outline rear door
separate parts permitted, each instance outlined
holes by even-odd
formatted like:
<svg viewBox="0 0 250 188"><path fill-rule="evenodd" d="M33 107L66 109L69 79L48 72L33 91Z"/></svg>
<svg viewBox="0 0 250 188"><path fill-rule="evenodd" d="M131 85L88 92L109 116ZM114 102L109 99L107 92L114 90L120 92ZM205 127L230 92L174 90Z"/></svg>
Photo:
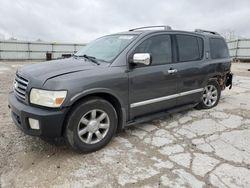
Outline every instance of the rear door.
<svg viewBox="0 0 250 188"><path fill-rule="evenodd" d="M176 48L178 56L176 66L178 73L178 92L179 96L177 100L177 105L182 105L199 102L201 98L203 90L203 84L207 77L206 72L204 72L204 65L205 61L204 52L204 38L195 35L183 34L176 34L175 36Z"/></svg>
<svg viewBox="0 0 250 188"><path fill-rule="evenodd" d="M172 69L174 65L173 61L172 44L171 36L167 34L158 34L156 35L150 36L139 42L139 43L131 53L130 56L131 57L136 53L150 53L152 58L152 64L148 66L144 65L142 66L138 64L138 65L130 67L129 76L129 90L130 112L130 119L132 119L144 115L162 111L166 109L174 107L176 104L176 99L174 96L177 92L176 74L168 73L168 70Z"/></svg>

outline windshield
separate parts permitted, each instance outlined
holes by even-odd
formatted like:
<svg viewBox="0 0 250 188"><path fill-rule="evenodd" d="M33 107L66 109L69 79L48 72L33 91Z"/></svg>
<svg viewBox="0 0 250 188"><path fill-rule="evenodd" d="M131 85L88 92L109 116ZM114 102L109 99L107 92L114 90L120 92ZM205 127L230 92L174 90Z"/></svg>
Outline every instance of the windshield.
<svg viewBox="0 0 250 188"><path fill-rule="evenodd" d="M81 56L85 55L93 57L98 60L108 62L112 61L117 55L127 47L130 42L134 39L136 35L109 35L111 36L106 36L95 40L92 42L91 42L78 51L75 55L77 56Z"/></svg>

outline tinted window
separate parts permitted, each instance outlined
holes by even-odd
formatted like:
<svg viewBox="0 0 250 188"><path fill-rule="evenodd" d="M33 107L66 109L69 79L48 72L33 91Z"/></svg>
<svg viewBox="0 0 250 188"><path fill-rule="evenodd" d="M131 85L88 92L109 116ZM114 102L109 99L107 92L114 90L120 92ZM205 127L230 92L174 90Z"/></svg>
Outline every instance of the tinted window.
<svg viewBox="0 0 250 188"><path fill-rule="evenodd" d="M214 59L220 59L229 57L228 49L226 44L224 40L222 39L216 38L212 38L208 40L210 41L210 46L211 58Z"/></svg>
<svg viewBox="0 0 250 188"><path fill-rule="evenodd" d="M183 62L184 61L193 61L197 60L202 59L203 53L203 41L201 38L193 36L185 35L176 35L176 36L178 47L179 61Z"/></svg>
<svg viewBox="0 0 250 188"><path fill-rule="evenodd" d="M171 63L172 61L171 41L171 39L169 35L158 35L160 36L155 36L148 39L147 39L143 42L136 48L134 53L150 53L152 58L152 63L153 65L158 64L162 64Z"/></svg>

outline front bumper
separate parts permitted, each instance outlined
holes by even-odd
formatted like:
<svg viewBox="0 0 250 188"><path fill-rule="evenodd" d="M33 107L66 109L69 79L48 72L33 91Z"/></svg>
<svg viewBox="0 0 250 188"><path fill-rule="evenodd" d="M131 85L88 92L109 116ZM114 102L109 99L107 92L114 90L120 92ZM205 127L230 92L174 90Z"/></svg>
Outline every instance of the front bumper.
<svg viewBox="0 0 250 188"><path fill-rule="evenodd" d="M68 112L69 108L56 109L52 109L42 108L30 106L19 101L15 96L13 92L11 92L10 91L8 100L10 109L11 109L11 115L14 122L23 132L29 135L46 137L49 138L53 138L62 136L63 123L67 112ZM37 120L39 121L40 129L38 130L31 129L29 123L28 118L32 118Z"/></svg>

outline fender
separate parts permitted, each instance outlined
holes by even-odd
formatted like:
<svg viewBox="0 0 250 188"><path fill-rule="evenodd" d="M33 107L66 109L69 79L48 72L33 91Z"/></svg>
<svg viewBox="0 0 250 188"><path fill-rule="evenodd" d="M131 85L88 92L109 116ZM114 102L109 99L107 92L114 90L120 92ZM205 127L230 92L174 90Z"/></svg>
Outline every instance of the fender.
<svg viewBox="0 0 250 188"><path fill-rule="evenodd" d="M105 88L95 88L91 89L85 90L73 96L69 101L68 106L70 106L76 102L78 100L84 97L92 94L96 94L100 93L104 94L108 94L112 96L117 99L121 106L121 119L120 126L119 130L123 129L126 126L127 122L128 109L128 105L125 105L124 103L117 94L115 94L112 90Z"/></svg>
<svg viewBox="0 0 250 188"><path fill-rule="evenodd" d="M124 103L117 94L113 93L115 92L111 90L106 88L94 88L92 89L88 89L83 91L79 93L78 93L72 97L71 98L68 105L70 106L76 101L88 95L94 94L97 93L103 93L111 95L117 99L122 107L126 106L125 105Z"/></svg>
<svg viewBox="0 0 250 188"><path fill-rule="evenodd" d="M213 73L207 76L207 77L202 84L203 87L205 87L209 81L214 81L218 82L218 78L223 78L224 75L222 74L224 73L216 72L214 73Z"/></svg>

